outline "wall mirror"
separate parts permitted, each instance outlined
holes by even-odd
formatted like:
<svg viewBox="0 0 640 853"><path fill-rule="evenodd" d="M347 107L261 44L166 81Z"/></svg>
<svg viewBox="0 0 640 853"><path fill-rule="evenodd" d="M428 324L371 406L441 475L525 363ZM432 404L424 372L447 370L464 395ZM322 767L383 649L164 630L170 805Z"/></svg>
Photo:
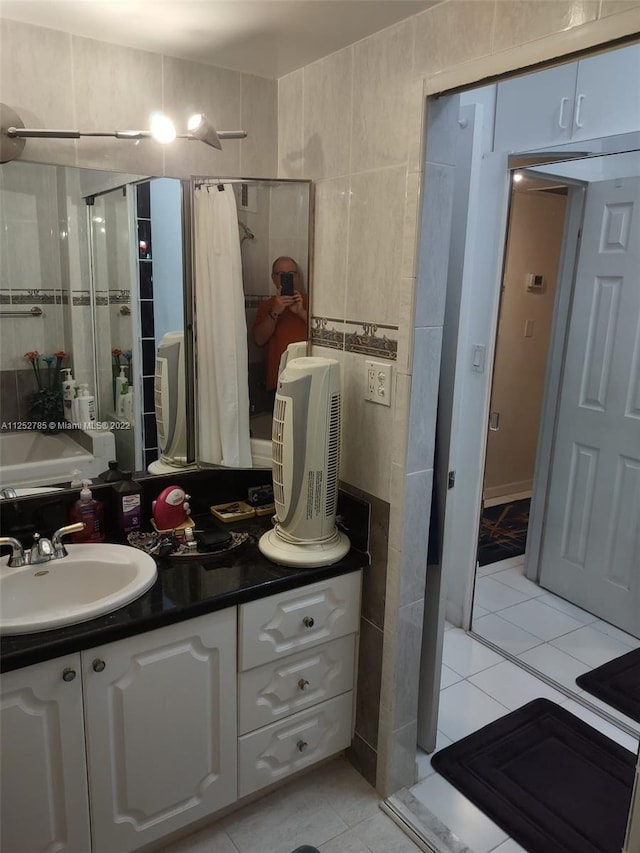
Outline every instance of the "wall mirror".
<svg viewBox="0 0 640 853"><path fill-rule="evenodd" d="M159 474L196 465L192 381L194 366L190 335L190 312L199 308L191 296L191 205L196 187L217 186L223 179L233 191L237 214L237 245L241 260L246 358L252 457L249 464L270 467L271 411L265 389L265 349L254 345L250 330L259 305L275 292L270 277L272 260L283 254L296 258L301 274L301 286L308 294L312 203L312 184L307 181L201 178L188 181L16 161L0 166L0 304L2 329L0 349L0 489L11 488L19 495L69 483L74 469L95 480L113 458L123 468ZM58 413L45 419L29 405L40 385L47 391L60 389L60 368L70 368L78 386L84 385L94 401L96 422L107 429L47 428L50 421L58 422ZM206 319L200 315L200 330L206 338ZM35 367L25 354L39 352ZM67 356L59 362L54 354L64 352ZM156 381L157 363L163 364Z"/></svg>

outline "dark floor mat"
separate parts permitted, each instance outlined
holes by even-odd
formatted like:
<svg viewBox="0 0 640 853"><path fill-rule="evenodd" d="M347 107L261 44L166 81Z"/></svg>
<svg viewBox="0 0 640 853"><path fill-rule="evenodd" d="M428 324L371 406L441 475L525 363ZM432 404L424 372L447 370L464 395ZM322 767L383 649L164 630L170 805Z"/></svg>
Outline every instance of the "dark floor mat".
<svg viewBox="0 0 640 853"><path fill-rule="evenodd" d="M435 754L431 760L434 768L530 853L619 853L623 844L634 776L635 755L547 699L537 699Z"/></svg>
<svg viewBox="0 0 640 853"><path fill-rule="evenodd" d="M483 566L525 553L530 505L530 498L489 507L483 510L480 522L478 549L478 557L479 565Z"/></svg>
<svg viewBox="0 0 640 853"><path fill-rule="evenodd" d="M580 687L636 721L640 723L640 648L625 654L578 677L576 682Z"/></svg>

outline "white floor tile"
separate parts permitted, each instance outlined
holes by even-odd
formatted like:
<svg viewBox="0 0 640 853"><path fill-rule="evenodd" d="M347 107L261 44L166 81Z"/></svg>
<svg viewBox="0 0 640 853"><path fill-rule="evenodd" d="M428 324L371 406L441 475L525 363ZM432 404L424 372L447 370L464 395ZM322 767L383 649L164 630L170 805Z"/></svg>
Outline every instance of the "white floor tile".
<svg viewBox="0 0 640 853"><path fill-rule="evenodd" d="M476 853L488 853L508 838L507 834L443 778L437 773L412 788L411 793L420 801L469 847Z"/></svg>
<svg viewBox="0 0 640 853"><path fill-rule="evenodd" d="M491 576L485 576L476 579L474 597L474 601L480 606L490 612L494 612L514 605L527 600L528 596L515 590L508 586L497 581Z"/></svg>
<svg viewBox="0 0 640 853"><path fill-rule="evenodd" d="M462 676L457 673L444 664L441 666L441 681L440 688L441 690L463 679Z"/></svg>
<svg viewBox="0 0 640 853"><path fill-rule="evenodd" d="M639 639L600 619L597 619L591 623L591 627L606 634L612 638L630 647L630 649L636 649L640 647L640 639Z"/></svg>
<svg viewBox="0 0 640 853"><path fill-rule="evenodd" d="M592 614L552 593L545 592L537 599L542 603L554 608L566 614L583 624L589 624L597 621L597 617Z"/></svg>
<svg viewBox="0 0 640 853"><path fill-rule="evenodd" d="M532 599L500 611L500 616L541 639L545 641L549 641L582 627L582 623L559 611L542 603L536 599Z"/></svg>
<svg viewBox="0 0 640 853"><path fill-rule="evenodd" d="M546 698L559 704L566 702L566 696L510 661L506 661L467 679L497 701L511 710L515 709L537 698Z"/></svg>
<svg viewBox="0 0 640 853"><path fill-rule="evenodd" d="M626 653L630 650L629 646L588 625L552 640L551 644L578 659L595 668L613 659Z"/></svg>
<svg viewBox="0 0 640 853"><path fill-rule="evenodd" d="M380 811L377 816L365 820L353 827L343 834L319 847L321 853L419 853L419 849L402 831L394 822ZM255 853L262 853L262 849L258 846ZM290 853L290 850L284 851L281 853Z"/></svg>
<svg viewBox="0 0 640 853"><path fill-rule="evenodd" d="M636 721L622 713L610 705L601 700L587 691L581 690L577 694L596 708L600 708L611 716L619 720L640 734L640 724Z"/></svg>
<svg viewBox="0 0 640 853"><path fill-rule="evenodd" d="M416 759L418 780L420 781L434 773L435 771L431 764L431 759L432 755L454 742L438 729L434 753L426 753L418 747Z"/></svg>
<svg viewBox="0 0 640 853"><path fill-rule="evenodd" d="M505 584L531 598L535 598L544 594L544 590L540 586L523 575L523 566L519 566L501 570L491 575L492 579Z"/></svg>
<svg viewBox="0 0 640 853"><path fill-rule="evenodd" d="M480 618L483 616L488 615L490 611L486 610L486 609L479 606L478 604L474 603L473 608L473 618Z"/></svg>
<svg viewBox="0 0 640 853"><path fill-rule="evenodd" d="M500 614L490 614L478 619L474 618L472 624L474 633L497 645L505 651L515 655L541 644L541 639L502 618Z"/></svg>
<svg viewBox="0 0 640 853"><path fill-rule="evenodd" d="M455 672L464 677L473 674L502 661L504 658L494 652L467 634L460 627L445 633L443 641L443 663Z"/></svg>
<svg viewBox="0 0 640 853"><path fill-rule="evenodd" d="M518 655L519 658L527 663L539 672L543 673L555 681L572 690L576 690L575 678L589 670L590 666L550 644L543 644Z"/></svg>
<svg viewBox="0 0 640 853"><path fill-rule="evenodd" d="M455 741L460 739L508 713L508 708L485 693L469 681L461 681L441 691L439 708L438 727L445 735Z"/></svg>

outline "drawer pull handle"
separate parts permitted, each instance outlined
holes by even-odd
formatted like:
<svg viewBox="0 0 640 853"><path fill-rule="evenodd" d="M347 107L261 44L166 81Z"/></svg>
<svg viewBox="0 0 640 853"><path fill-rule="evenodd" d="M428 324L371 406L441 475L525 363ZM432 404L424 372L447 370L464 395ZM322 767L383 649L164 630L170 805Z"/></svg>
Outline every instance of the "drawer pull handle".
<svg viewBox="0 0 640 853"><path fill-rule="evenodd" d="M299 752L303 752L307 749L308 745L308 743L300 739L297 743L297 748Z"/></svg>
<svg viewBox="0 0 640 853"><path fill-rule="evenodd" d="M104 661L100 659L95 659L92 663L92 670L98 673L101 672L105 669L106 665Z"/></svg>
<svg viewBox="0 0 640 853"><path fill-rule="evenodd" d="M312 628L314 625L314 621L313 617L307 616L303 618L303 625L308 628Z"/></svg>
<svg viewBox="0 0 640 853"><path fill-rule="evenodd" d="M65 682L69 682L74 680L76 676L76 671L68 667L63 670L62 677Z"/></svg>
<svg viewBox="0 0 640 853"><path fill-rule="evenodd" d="M304 691L309 684L309 681L303 678L301 678L298 682L298 686L301 691Z"/></svg>

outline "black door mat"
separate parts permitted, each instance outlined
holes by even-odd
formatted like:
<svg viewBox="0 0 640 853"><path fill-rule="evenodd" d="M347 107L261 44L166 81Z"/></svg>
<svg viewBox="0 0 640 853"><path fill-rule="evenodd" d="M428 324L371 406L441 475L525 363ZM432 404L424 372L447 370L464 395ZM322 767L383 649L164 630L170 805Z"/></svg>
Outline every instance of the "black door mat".
<svg viewBox="0 0 640 853"><path fill-rule="evenodd" d="M531 499L527 498L493 506L488 508L484 508L480 521L478 549L478 560L480 567L525 553Z"/></svg>
<svg viewBox="0 0 640 853"><path fill-rule="evenodd" d="M634 720L640 723L640 648L629 652L580 676L576 680L577 685Z"/></svg>
<svg viewBox="0 0 640 853"><path fill-rule="evenodd" d="M515 840L530 853L619 853L623 845L634 776L635 755L547 699L536 699L435 754L431 760L434 768Z"/></svg>

